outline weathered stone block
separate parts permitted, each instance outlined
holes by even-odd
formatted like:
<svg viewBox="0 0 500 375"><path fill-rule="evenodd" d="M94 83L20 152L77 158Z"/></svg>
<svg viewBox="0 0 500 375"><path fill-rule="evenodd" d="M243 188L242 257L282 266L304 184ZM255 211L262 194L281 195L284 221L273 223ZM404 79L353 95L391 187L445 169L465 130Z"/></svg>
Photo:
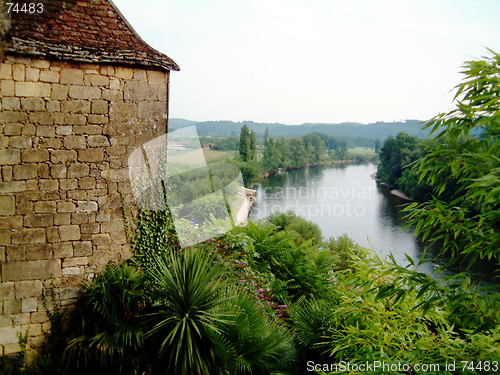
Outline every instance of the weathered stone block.
<svg viewBox="0 0 500 375"><path fill-rule="evenodd" d="M32 141L31 137L27 136L11 136L9 142L10 140L9 145L11 148L31 148L32 146Z"/></svg>
<svg viewBox="0 0 500 375"><path fill-rule="evenodd" d="M62 147L62 143L60 139L56 138L41 138L40 141L39 147L42 148L49 149L53 149L57 150L61 148Z"/></svg>
<svg viewBox="0 0 500 375"><path fill-rule="evenodd" d="M24 218L24 226L30 228L41 228L53 225L53 215L51 214L35 214L33 215L26 215Z"/></svg>
<svg viewBox="0 0 500 375"><path fill-rule="evenodd" d="M88 149L84 150L78 151L78 161L85 162L100 162L104 160L104 150L100 149Z"/></svg>
<svg viewBox="0 0 500 375"><path fill-rule="evenodd" d="M103 89L102 94L102 99L104 99L111 102L119 102L123 100L123 91L122 91L118 89ZM3 82L7 82L9 81L5 81Z"/></svg>
<svg viewBox="0 0 500 375"><path fill-rule="evenodd" d="M75 242L73 246L74 248L74 256L77 257L81 257L88 256L92 254L92 243L89 241L82 241L80 242Z"/></svg>
<svg viewBox="0 0 500 375"><path fill-rule="evenodd" d="M76 212L88 212L86 213L94 212L98 211L98 203L93 201L78 201L78 206L76 210Z"/></svg>
<svg viewBox="0 0 500 375"><path fill-rule="evenodd" d="M22 325L29 324L30 322L30 313L23 313L19 314L11 315L12 319L12 325L16 326L17 325Z"/></svg>
<svg viewBox="0 0 500 375"><path fill-rule="evenodd" d="M86 123L86 118L84 115L76 114L65 114L64 117L64 123L70 125L85 125Z"/></svg>
<svg viewBox="0 0 500 375"><path fill-rule="evenodd" d="M167 102L140 102L138 108L138 114L139 118L155 120L167 117Z"/></svg>
<svg viewBox="0 0 500 375"><path fill-rule="evenodd" d="M12 237L12 242L15 246L15 244L40 244L46 242L45 229L41 228L35 228L31 229L24 229L13 232Z"/></svg>
<svg viewBox="0 0 500 375"><path fill-rule="evenodd" d="M21 300L17 300L13 299L15 300L8 300L3 303L4 305L4 314L8 315L11 314L17 314L21 313Z"/></svg>
<svg viewBox="0 0 500 375"><path fill-rule="evenodd" d="M39 81L40 75L40 70L35 68L26 68L26 73L25 71L26 77L26 81L37 82Z"/></svg>
<svg viewBox="0 0 500 375"><path fill-rule="evenodd" d="M123 220L113 220L115 221L105 222L101 223L101 232L104 233L114 232L119 231L123 231L124 229L124 224Z"/></svg>
<svg viewBox="0 0 500 375"><path fill-rule="evenodd" d="M0 94L3 96L14 96L15 94L15 86L14 81L10 80L3 80L1 81L0 82Z"/></svg>
<svg viewBox="0 0 500 375"><path fill-rule="evenodd" d="M0 246L7 246L11 245L11 231L9 230L0 230Z"/></svg>
<svg viewBox="0 0 500 375"><path fill-rule="evenodd" d="M35 124L46 125L53 125L54 123L54 114L51 112L34 112L29 115L29 121Z"/></svg>
<svg viewBox="0 0 500 375"><path fill-rule="evenodd" d="M72 214L71 215L71 224L84 224L89 222L89 215L86 213L74 213Z"/></svg>
<svg viewBox="0 0 500 375"><path fill-rule="evenodd" d="M26 260L26 246L24 245L14 245L10 246L5 246L6 252L6 257L7 261L17 261Z"/></svg>
<svg viewBox="0 0 500 375"><path fill-rule="evenodd" d="M63 268L70 267L85 266L88 264L88 260L87 257L77 257L73 258L68 258L64 259L62 266ZM63 299L62 296L61 299Z"/></svg>
<svg viewBox="0 0 500 375"><path fill-rule="evenodd" d="M49 151L45 149L26 149L22 150L22 161L25 162L44 162L49 161Z"/></svg>
<svg viewBox="0 0 500 375"><path fill-rule="evenodd" d="M15 282L15 294L17 299L36 297L41 296L43 287L41 280L27 280L25 281L19 281Z"/></svg>
<svg viewBox="0 0 500 375"><path fill-rule="evenodd" d="M57 213L52 215L54 215L54 225L58 226L61 225L69 225L71 224L70 219L70 213Z"/></svg>
<svg viewBox="0 0 500 375"><path fill-rule="evenodd" d="M9 123L4 125L4 135L21 135L22 133L22 131L23 125L18 123Z"/></svg>
<svg viewBox="0 0 500 375"><path fill-rule="evenodd" d="M51 100L46 102L46 107L47 111L52 112L59 112L60 110L60 102L56 100ZM55 114L54 116L54 123L58 123L60 122L55 122Z"/></svg>
<svg viewBox="0 0 500 375"><path fill-rule="evenodd" d="M67 136L63 138L64 147L68 149L86 149L87 146L85 137L83 136L71 135L73 136Z"/></svg>
<svg viewBox="0 0 500 375"><path fill-rule="evenodd" d="M52 163L60 163L73 162L77 160L77 152L74 150L54 150L50 152L51 156L51 159Z"/></svg>
<svg viewBox="0 0 500 375"><path fill-rule="evenodd" d="M70 213L75 212L76 208L75 204L71 202L63 201L57 203L57 212L63 212Z"/></svg>
<svg viewBox="0 0 500 375"><path fill-rule="evenodd" d="M60 242L62 243L57 243L53 244L53 250L55 259L56 258L61 258L72 257L73 255L73 244L70 242ZM79 242L74 242L77 243Z"/></svg>
<svg viewBox="0 0 500 375"><path fill-rule="evenodd" d="M27 123L23 124L22 133L22 135L28 136L35 135L36 131L36 129L35 125L31 124L25 124Z"/></svg>
<svg viewBox="0 0 500 375"><path fill-rule="evenodd" d="M12 166L3 166L1 169L3 181L8 182L12 181L13 175L13 170Z"/></svg>
<svg viewBox="0 0 500 375"><path fill-rule="evenodd" d="M104 114L104 115L108 113L108 102L105 100L93 100L91 106L91 112L94 114Z"/></svg>
<svg viewBox="0 0 500 375"><path fill-rule="evenodd" d="M56 202L52 201L36 201L38 202L34 202L34 212L39 213L55 213L56 211Z"/></svg>
<svg viewBox="0 0 500 375"><path fill-rule="evenodd" d="M12 78L12 73L11 64L1 63L0 66L0 79L5 80L11 80Z"/></svg>
<svg viewBox="0 0 500 375"><path fill-rule="evenodd" d="M102 135L89 135L87 139L88 145L91 147L100 147L111 146L107 137Z"/></svg>
<svg viewBox="0 0 500 375"><path fill-rule="evenodd" d="M10 300L15 298L15 284L12 282L3 282L1 283L0 284L0 301Z"/></svg>
<svg viewBox="0 0 500 375"><path fill-rule="evenodd" d="M126 167L121 169L115 169L105 170L101 172L101 176L106 179L108 179L114 181L125 181L129 179L129 171Z"/></svg>
<svg viewBox="0 0 500 375"><path fill-rule="evenodd" d="M83 100L74 100L70 101L65 101L61 102L61 111L67 113L81 113L85 114L86 113L90 113L91 104L89 101Z"/></svg>
<svg viewBox="0 0 500 375"><path fill-rule="evenodd" d="M13 97L3 97L2 100L2 110L19 110L21 109L20 100L19 98Z"/></svg>
<svg viewBox="0 0 500 375"><path fill-rule="evenodd" d="M46 179L41 179L37 182L39 182L39 189L42 191L55 191L59 190L59 182L58 180Z"/></svg>
<svg viewBox="0 0 500 375"><path fill-rule="evenodd" d="M36 178L37 174L37 166L32 164L25 164L21 165L15 165L13 169L13 178L16 180L26 180Z"/></svg>
<svg viewBox="0 0 500 375"><path fill-rule="evenodd" d="M115 71L114 72L114 67L112 66L101 65L100 68L100 73L104 75L114 75Z"/></svg>
<svg viewBox="0 0 500 375"><path fill-rule="evenodd" d="M55 83L59 83L59 72L55 71L48 70L44 70L40 72L40 76L39 80L42 82Z"/></svg>
<svg viewBox="0 0 500 375"><path fill-rule="evenodd" d="M0 195L0 216L4 216L13 215L15 212L15 200L14 196L8 195Z"/></svg>
<svg viewBox="0 0 500 375"><path fill-rule="evenodd" d="M96 87L84 86L70 86L69 91L69 97L73 99L100 99L101 97L101 91L100 89Z"/></svg>
<svg viewBox="0 0 500 375"><path fill-rule="evenodd" d="M49 317L47 312L45 311L36 311L38 312L33 312L29 314L30 316L30 322L33 323L44 323L49 321Z"/></svg>
<svg viewBox="0 0 500 375"><path fill-rule="evenodd" d="M129 68L119 67L115 67L115 72L114 76L117 78L123 78L121 79L131 80L133 77L133 69Z"/></svg>
<svg viewBox="0 0 500 375"><path fill-rule="evenodd" d="M69 126L57 126L56 129L56 134L59 135L67 136L69 135L73 135L73 127L68 125Z"/></svg>
<svg viewBox="0 0 500 375"><path fill-rule="evenodd" d="M100 225L97 223L93 222L91 223L83 224L80 226L82 235L83 234L96 234L100 232Z"/></svg>
<svg viewBox="0 0 500 375"><path fill-rule="evenodd" d="M38 59L35 59L31 60L31 66L33 67L42 69L46 69L50 67L50 63L48 60Z"/></svg>
<svg viewBox="0 0 500 375"><path fill-rule="evenodd" d="M0 330L0 345L13 344L18 344L19 342L18 335L19 327L7 326L5 327L1 327ZM20 346L18 351L22 351L21 350Z"/></svg>
<svg viewBox="0 0 500 375"><path fill-rule="evenodd" d="M33 261L11 262L2 263L2 282L9 281L32 280L37 280L61 277L61 263L59 259L54 260L39 260Z"/></svg>
<svg viewBox="0 0 500 375"><path fill-rule="evenodd" d="M15 216L10 216L2 217L2 220L0 220L0 229L17 229L22 228L22 224L23 220L21 215L17 215Z"/></svg>
<svg viewBox="0 0 500 375"><path fill-rule="evenodd" d="M68 225L66 226L61 226L59 227L60 239L62 241L72 241L79 240L81 236L80 231L80 227L77 225Z"/></svg>
<svg viewBox="0 0 500 375"><path fill-rule="evenodd" d="M73 126L73 132L76 134L99 135L98 134L103 134L103 130L102 126L96 125L89 125L87 126Z"/></svg>
<svg viewBox="0 0 500 375"><path fill-rule="evenodd" d="M16 96L27 97L51 97L51 90L50 85L46 83L34 82L15 82L15 92Z"/></svg>
<svg viewBox="0 0 500 375"><path fill-rule="evenodd" d="M94 189L96 184L96 181L94 177L83 177L85 178L81 178L78 183L80 189L84 189L86 190L90 189Z"/></svg>
<svg viewBox="0 0 500 375"><path fill-rule="evenodd" d="M85 81L85 85L100 86L108 86L109 84L109 78L105 76L101 75L86 75L84 81Z"/></svg>
<svg viewBox="0 0 500 375"><path fill-rule="evenodd" d="M11 181L7 182L0 182L0 193L6 193L21 192L26 190L26 186L25 181Z"/></svg>
<svg viewBox="0 0 500 375"><path fill-rule="evenodd" d="M22 98L21 101L22 110L30 112L37 111L44 111L45 109L45 102L43 99L39 98Z"/></svg>
<svg viewBox="0 0 500 375"><path fill-rule="evenodd" d="M78 185L78 183L77 179L62 179L64 180L60 180L60 189L65 191L66 190L73 190L77 189Z"/></svg>
<svg viewBox="0 0 500 375"><path fill-rule="evenodd" d="M66 177L67 169L66 171L66 166L63 164L56 164L58 165L53 165L50 167L51 177L54 179L65 179Z"/></svg>
<svg viewBox="0 0 500 375"><path fill-rule="evenodd" d="M62 269L62 275L68 277L72 276L77 277L81 277L83 274L83 266L81 270L80 267L68 267ZM62 306L65 305L62 300L61 304ZM72 301L74 300L69 300Z"/></svg>
<svg viewBox="0 0 500 375"><path fill-rule="evenodd" d="M36 312L38 307L37 298L25 298L27 299L22 299L22 307L21 312L23 313L32 312Z"/></svg>
<svg viewBox="0 0 500 375"><path fill-rule="evenodd" d="M79 85L83 85L83 79L84 75L83 71L79 69L69 68L62 68L60 72L60 83L62 84Z"/></svg>
<svg viewBox="0 0 500 375"><path fill-rule="evenodd" d="M110 156L119 156L125 154L126 150L124 146L112 146L106 148L106 153Z"/></svg>
<svg viewBox="0 0 500 375"><path fill-rule="evenodd" d="M26 68L25 65L21 64L16 64L12 65L12 78L16 81L24 81L25 79L25 72Z"/></svg>
<svg viewBox="0 0 500 375"><path fill-rule="evenodd" d="M142 101L147 100L151 98L149 85L145 82L134 81L130 81L125 83L124 90L124 101Z"/></svg>
<svg viewBox="0 0 500 375"><path fill-rule="evenodd" d="M65 288L60 291L60 299L62 300L75 299L80 297L83 293L82 289L77 287L68 287L70 288Z"/></svg>
<svg viewBox="0 0 500 375"><path fill-rule="evenodd" d="M166 78L165 74L163 72L157 71L148 70L147 73L147 78L149 83L162 84L166 84L167 81Z"/></svg>
<svg viewBox="0 0 500 375"><path fill-rule="evenodd" d="M89 124L107 124L109 121L108 117L105 115L100 115L90 114L92 115L88 115L88 119L87 120Z"/></svg>
<svg viewBox="0 0 500 375"><path fill-rule="evenodd" d="M0 123L7 123L24 122L28 120L28 116L26 113L14 111L3 111L1 112L0 113Z"/></svg>
<svg viewBox="0 0 500 375"><path fill-rule="evenodd" d="M53 84L52 87L52 94L51 98L54 100L60 100L64 101L67 100L69 88L68 86L57 84Z"/></svg>
<svg viewBox="0 0 500 375"><path fill-rule="evenodd" d="M18 214L25 215L33 214L33 202L27 201L20 201L22 202L17 203L16 209L16 213Z"/></svg>
<svg viewBox="0 0 500 375"><path fill-rule="evenodd" d="M97 246L109 246L110 241L110 237L108 233L103 233L101 234L94 234L92 237L92 242Z"/></svg>
<svg viewBox="0 0 500 375"><path fill-rule="evenodd" d="M46 243L42 244L26 245L26 258L29 260L37 260L52 259L52 248L53 250L52 244L48 244ZM52 228L47 228L50 229L54 229Z"/></svg>
<svg viewBox="0 0 500 375"><path fill-rule="evenodd" d="M87 164L79 163L74 163L69 166L68 171L67 177L70 178L77 178L89 176L90 169L88 165Z"/></svg>

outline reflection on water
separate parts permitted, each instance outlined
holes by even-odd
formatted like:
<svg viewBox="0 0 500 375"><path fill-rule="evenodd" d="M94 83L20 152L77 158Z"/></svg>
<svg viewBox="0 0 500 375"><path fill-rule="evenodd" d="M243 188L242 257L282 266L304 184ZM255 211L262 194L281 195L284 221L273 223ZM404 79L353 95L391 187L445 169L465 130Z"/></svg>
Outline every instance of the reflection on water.
<svg viewBox="0 0 500 375"><path fill-rule="evenodd" d="M318 224L323 232L324 237L338 237L345 233L359 244L368 248L385 258L392 253L400 265L408 265L405 253L415 260L421 259L426 247L414 234L414 228L405 228L406 222L401 210L406 201L391 194L389 190L382 186L377 186L377 182L369 176L376 172L376 164L351 164L352 165L317 166L279 173L272 176L255 186L257 202L250 215L250 220L257 221L276 211L285 211L290 210ZM430 274L439 266L438 262L434 261L421 266L420 271ZM439 253L438 246L427 246L427 258L433 257ZM485 279L491 280L493 269L489 264ZM484 271L486 265L481 265L480 269Z"/></svg>

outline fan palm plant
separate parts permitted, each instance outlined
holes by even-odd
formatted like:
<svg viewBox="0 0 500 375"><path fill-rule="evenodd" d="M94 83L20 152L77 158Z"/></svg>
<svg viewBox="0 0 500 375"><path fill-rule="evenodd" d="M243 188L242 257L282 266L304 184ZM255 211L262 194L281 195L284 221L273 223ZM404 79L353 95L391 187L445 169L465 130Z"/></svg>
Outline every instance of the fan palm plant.
<svg viewBox="0 0 500 375"><path fill-rule="evenodd" d="M73 320L72 334L64 352L65 362L75 365L77 369L84 369L88 372L95 367L104 367L123 374L128 373L132 374L140 372L142 367L141 362L144 358L144 334L142 325L138 316L146 308L148 303L145 291L146 281L146 275L128 264L121 265L109 264L102 273L96 276L91 284L85 286L85 292L79 302Z"/></svg>
<svg viewBox="0 0 500 375"><path fill-rule="evenodd" d="M231 318L237 313L227 302L235 296L230 292L229 285L224 279L224 273L220 265L216 263L213 257L195 249L188 248L179 255L174 254L157 258L155 264L148 272L151 279L152 295L156 302L152 311L148 316L152 327L148 333L148 337L152 339L158 348L158 360L156 365L168 374L217 374L216 368L220 366L216 353L215 343L213 339L214 333L220 336L220 328L231 323Z"/></svg>

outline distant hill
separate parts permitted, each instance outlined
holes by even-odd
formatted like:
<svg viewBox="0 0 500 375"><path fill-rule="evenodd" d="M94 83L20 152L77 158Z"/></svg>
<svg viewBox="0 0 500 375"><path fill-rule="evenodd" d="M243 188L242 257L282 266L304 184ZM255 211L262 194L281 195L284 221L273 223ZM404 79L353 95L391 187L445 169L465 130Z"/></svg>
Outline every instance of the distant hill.
<svg viewBox="0 0 500 375"><path fill-rule="evenodd" d="M403 122L378 122L365 125L358 123L343 123L335 124L313 123L307 123L299 125L287 125L276 123L258 123L251 121L238 122L228 121L213 121L199 122L182 119L172 118L169 121L169 129L170 131L182 128L187 126L196 125L197 130L199 135L205 135L226 137L238 135L242 125L245 124L252 130L254 130L258 137L263 137L266 127L269 127L269 137L295 137L305 135L314 132L323 133L341 138L345 138L349 139L356 138L384 139L391 135L395 136L400 132L402 132L422 138L426 138L429 132L428 129L422 130L422 123L418 120L406 120Z"/></svg>

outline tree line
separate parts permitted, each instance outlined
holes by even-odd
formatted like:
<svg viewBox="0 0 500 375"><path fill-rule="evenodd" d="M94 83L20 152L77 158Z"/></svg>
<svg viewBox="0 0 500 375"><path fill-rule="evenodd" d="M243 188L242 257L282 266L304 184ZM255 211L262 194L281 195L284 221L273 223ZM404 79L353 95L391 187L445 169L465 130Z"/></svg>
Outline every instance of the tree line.
<svg viewBox="0 0 500 375"><path fill-rule="evenodd" d="M349 148L355 146L346 139L341 139L322 133L311 133L303 136L290 138L268 138L268 129L266 129L263 142L263 150L260 160L258 157L257 147L258 141L254 131L243 125L240 133L239 148L239 156L235 162L241 170L246 187L255 181L263 174L281 169L298 168L311 164L339 160L354 159L358 161L365 161L371 158L360 155L349 155Z"/></svg>

